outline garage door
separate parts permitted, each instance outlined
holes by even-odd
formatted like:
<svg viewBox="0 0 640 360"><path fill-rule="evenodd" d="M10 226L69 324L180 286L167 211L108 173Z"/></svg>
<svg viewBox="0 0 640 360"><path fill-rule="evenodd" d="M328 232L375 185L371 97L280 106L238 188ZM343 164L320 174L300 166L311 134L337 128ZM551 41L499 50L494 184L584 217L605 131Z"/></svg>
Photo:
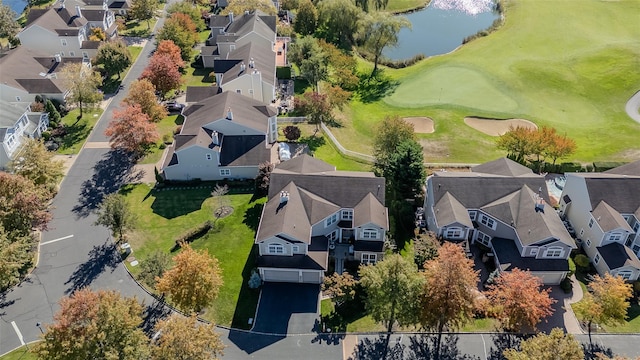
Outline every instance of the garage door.
<svg viewBox="0 0 640 360"><path fill-rule="evenodd" d="M299 270L282 270L264 269L262 273L263 275L262 277L265 282L292 282L299 283Z"/></svg>
<svg viewBox="0 0 640 360"><path fill-rule="evenodd" d="M544 285L559 285L562 280L564 276L564 272L532 272L533 275L541 279Z"/></svg>
<svg viewBox="0 0 640 360"><path fill-rule="evenodd" d="M306 283L320 284L321 282L321 274L320 272L312 271L303 271L303 282Z"/></svg>

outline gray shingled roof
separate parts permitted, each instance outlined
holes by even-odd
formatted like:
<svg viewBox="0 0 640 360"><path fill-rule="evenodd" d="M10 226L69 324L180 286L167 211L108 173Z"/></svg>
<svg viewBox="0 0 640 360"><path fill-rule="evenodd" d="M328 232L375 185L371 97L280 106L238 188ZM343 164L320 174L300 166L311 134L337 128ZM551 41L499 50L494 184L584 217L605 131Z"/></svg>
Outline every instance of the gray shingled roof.
<svg viewBox="0 0 640 360"><path fill-rule="evenodd" d="M267 145L266 140L264 135L245 135L243 136L223 136L221 145L220 158L221 166L256 166L270 160L270 150Z"/></svg>
<svg viewBox="0 0 640 360"><path fill-rule="evenodd" d="M216 86L188 86L186 90L186 102L190 103L195 102L199 102L207 98L211 97L220 93L220 89Z"/></svg>
<svg viewBox="0 0 640 360"><path fill-rule="evenodd" d="M625 266L630 266L640 270L640 261L631 249L619 243L615 242L597 248L602 258L607 264L610 270L613 270Z"/></svg>
<svg viewBox="0 0 640 360"><path fill-rule="evenodd" d="M621 215L604 201L601 201L594 209L592 212L592 216L596 219L596 221L601 228L605 232L620 228L632 232L633 230Z"/></svg>
<svg viewBox="0 0 640 360"><path fill-rule="evenodd" d="M58 5L55 6L50 8L43 12L38 11L32 16L30 13L26 24L25 29L31 26L36 25L48 30L53 31L75 28L81 27L87 24L87 19L77 16L74 6L62 8Z"/></svg>
<svg viewBox="0 0 640 360"><path fill-rule="evenodd" d="M521 257L517 247L514 242L514 240L499 238L492 238L492 245L494 253L498 260L503 271L511 271L517 268L522 270L537 271L568 271L569 269L568 261L561 259L538 259L534 257Z"/></svg>
<svg viewBox="0 0 640 360"><path fill-rule="evenodd" d="M533 174L533 171L527 167L520 164L505 157L496 160L485 163L472 167L471 170L473 172L490 174L508 176L516 176L529 175Z"/></svg>
<svg viewBox="0 0 640 360"><path fill-rule="evenodd" d="M453 196L447 191L434 206L435 217L439 227L448 225L456 222L469 228L473 228L473 225L470 219L467 209Z"/></svg>
<svg viewBox="0 0 640 360"><path fill-rule="evenodd" d="M304 154L283 162L277 165L273 171L276 172L286 172L302 174L317 173L336 170L335 166L329 164L323 161L306 154Z"/></svg>
<svg viewBox="0 0 640 360"><path fill-rule="evenodd" d="M328 267L328 241L326 237L322 236L323 237L313 237L309 246L307 255L280 256L274 255L269 255L259 256L257 262L257 267L280 268L300 269L319 270L326 270Z"/></svg>
<svg viewBox="0 0 640 360"><path fill-rule="evenodd" d="M640 176L640 160L633 162L605 171L604 173L608 173L615 174L625 175Z"/></svg>
<svg viewBox="0 0 640 360"><path fill-rule="evenodd" d="M354 208L353 227L359 227L368 223L372 223L380 225L383 229L388 230L388 217L387 208L382 204L369 192Z"/></svg>
<svg viewBox="0 0 640 360"><path fill-rule="evenodd" d="M265 205L262 215L260 224L256 236L256 243L277 235L284 234L306 243L310 243L311 239L311 224L307 215L304 204L297 186L292 182L290 182L281 190L289 193L289 199L285 202L281 202L281 195L272 197Z"/></svg>
<svg viewBox="0 0 640 360"><path fill-rule="evenodd" d="M618 212L625 214L632 214L640 205L640 176L629 176L614 174L607 174L603 173L597 174L580 173L579 175L584 177L593 210L602 201L604 201Z"/></svg>
<svg viewBox="0 0 640 360"><path fill-rule="evenodd" d="M27 111L26 107L13 104L3 100L0 100L0 128L10 128L14 127L19 118Z"/></svg>
<svg viewBox="0 0 640 360"><path fill-rule="evenodd" d="M315 224L322 220L328 216L334 213L340 209L340 207L315 194L300 188L299 190L302 201L303 207L303 211L305 211L309 220L311 224Z"/></svg>
<svg viewBox="0 0 640 360"><path fill-rule="evenodd" d="M253 31L269 39L275 36L276 28L276 17L268 15L258 10L248 14L243 14L240 16L235 16L234 21L225 29L225 33L234 34L241 37Z"/></svg>
<svg viewBox="0 0 640 360"><path fill-rule="evenodd" d="M61 78L55 77L48 79L40 74L47 75L53 73L58 73L64 64L78 62L78 59L72 58L63 58L62 63L57 64L53 56L26 49L23 45L0 57L0 82L12 87L24 89L25 91L37 94L46 93L53 94L66 92Z"/></svg>
<svg viewBox="0 0 640 360"><path fill-rule="evenodd" d="M228 69L219 68L214 62L214 71L217 73L223 73L222 86L226 83L243 75L251 73L255 70L261 73L262 80L272 85L275 85L275 71L276 57L272 48L266 44L255 42L251 42L239 47L229 53L228 60L241 60ZM249 67L250 60L253 59L255 65L253 69ZM243 61L245 65L245 71L241 70Z"/></svg>

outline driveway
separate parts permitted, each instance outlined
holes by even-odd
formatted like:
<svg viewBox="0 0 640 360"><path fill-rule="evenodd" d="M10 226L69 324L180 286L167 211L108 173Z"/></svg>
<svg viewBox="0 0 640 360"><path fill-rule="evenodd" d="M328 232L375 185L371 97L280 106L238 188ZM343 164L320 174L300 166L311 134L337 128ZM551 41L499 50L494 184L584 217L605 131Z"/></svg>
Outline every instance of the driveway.
<svg viewBox="0 0 640 360"><path fill-rule="evenodd" d="M309 334L314 332L319 316L319 303L320 285L308 284L273 283L265 283L262 289L253 331L257 332L282 335L291 334Z"/></svg>

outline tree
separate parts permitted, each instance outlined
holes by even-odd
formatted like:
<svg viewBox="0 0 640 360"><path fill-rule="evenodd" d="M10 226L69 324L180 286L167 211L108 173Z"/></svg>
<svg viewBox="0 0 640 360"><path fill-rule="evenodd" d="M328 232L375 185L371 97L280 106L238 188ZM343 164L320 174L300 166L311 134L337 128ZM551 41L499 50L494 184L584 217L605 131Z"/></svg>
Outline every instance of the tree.
<svg viewBox="0 0 640 360"><path fill-rule="evenodd" d="M203 19L202 13L197 6L188 1L177 1L179 2L174 2L168 5L166 11L168 15L172 15L175 13L181 13L186 15L190 17L198 32L202 31L206 29L206 25Z"/></svg>
<svg viewBox="0 0 640 360"><path fill-rule="evenodd" d="M109 41L101 44L98 49L95 60L96 64L104 66L103 67L109 77L115 73L117 75L120 80L121 72L128 68L132 63L132 56L124 41Z"/></svg>
<svg viewBox="0 0 640 360"><path fill-rule="evenodd" d="M328 97L328 100L331 106L336 108L341 109L347 104L351 95L351 92L344 90L340 86L336 85L331 85L326 88L326 92Z"/></svg>
<svg viewBox="0 0 640 360"><path fill-rule="evenodd" d="M331 106L326 95L315 92L307 91L300 97L295 97L295 106L299 111L307 116L307 120L309 124L315 124L317 132L319 129L319 125L322 121L331 119Z"/></svg>
<svg viewBox="0 0 640 360"><path fill-rule="evenodd" d="M46 192L43 188L39 187L29 180L19 175L9 174L5 172L0 172L0 223L7 233L14 233L19 236L29 235L33 229L43 230L47 230L47 224L51 218L47 204L51 194Z"/></svg>
<svg viewBox="0 0 640 360"><path fill-rule="evenodd" d="M352 275L347 272L340 274L334 272L333 274L325 278L322 287L323 294L329 297L336 307L339 307L348 302L354 299L358 282Z"/></svg>
<svg viewBox="0 0 640 360"><path fill-rule="evenodd" d="M386 255L384 260L372 265L361 266L359 270L360 282L367 294L365 304L368 311L375 321L382 322L386 326L387 332L385 351L381 359L385 358L393 326L397 321L400 326L415 323L418 310L419 295L423 282L423 278L418 272L414 263L397 254Z"/></svg>
<svg viewBox="0 0 640 360"><path fill-rule="evenodd" d="M49 118L49 123L52 128L54 128L58 126L62 117L51 100L47 99L45 103L45 110L48 114Z"/></svg>
<svg viewBox="0 0 640 360"><path fill-rule="evenodd" d="M353 35L357 33L359 20L363 13L361 9L356 6L353 0L324 0L318 3L319 21L319 28L321 37L330 42L340 46L347 46L353 44Z"/></svg>
<svg viewBox="0 0 640 360"><path fill-rule="evenodd" d="M164 96L171 91L179 88L182 83L181 74L169 56L165 55L153 55L150 60L149 63L141 75L140 79L147 79L155 88L158 91Z"/></svg>
<svg viewBox="0 0 640 360"><path fill-rule="evenodd" d="M187 312L199 312L212 303L217 298L220 288L223 284L222 271L216 258L209 256L207 252L203 251L195 251L187 244L180 244L183 250L173 258L174 267L164 273L162 277L158 279L156 288L160 293L169 295L171 301L180 309Z"/></svg>
<svg viewBox="0 0 640 360"><path fill-rule="evenodd" d="M140 272L137 279L152 288L155 286L157 278L163 277L164 272L171 266L171 259L168 254L160 250L156 250L140 263Z"/></svg>
<svg viewBox="0 0 640 360"><path fill-rule="evenodd" d="M552 158L552 164L555 165L557 160L568 157L575 152L577 147L576 142L572 139L568 138L566 134L562 135L555 134L555 135L548 144L547 148L543 149L543 155L548 158Z"/></svg>
<svg viewBox="0 0 640 360"><path fill-rule="evenodd" d="M413 240L414 256L414 261L420 270L423 268L425 263L429 260L435 259L438 255L439 241L438 242L435 232L429 231L424 234L420 234Z"/></svg>
<svg viewBox="0 0 640 360"><path fill-rule="evenodd" d="M158 41L167 40L173 41L175 45L179 47L181 51L181 56L184 61L190 61L192 49L198 40L196 26L188 15L179 12L171 15L171 17L165 21L165 23L156 36Z"/></svg>
<svg viewBox="0 0 640 360"><path fill-rule="evenodd" d="M584 254L577 254L574 258L574 262L580 269L585 270L589 267L590 261L588 257Z"/></svg>
<svg viewBox="0 0 640 360"><path fill-rule="evenodd" d="M37 185L42 187L47 191L51 193L55 193L55 188L64 175L63 166L63 162L59 160L54 160L53 154L46 149L43 142L37 139L27 139L24 144L20 156L12 160L7 166L14 174L22 176Z"/></svg>
<svg viewBox="0 0 640 360"><path fill-rule="evenodd" d="M121 149L141 156L148 147L159 139L156 124L150 122L149 117L143 113L140 105L135 104L129 106L122 110L114 110L113 115L114 119L109 125L105 131L105 135L111 137L110 144L113 149Z"/></svg>
<svg viewBox="0 0 640 360"><path fill-rule="evenodd" d="M523 163L528 155L531 154L534 136L536 130L530 128L518 126L516 127L510 126L509 131L497 138L497 145L498 149L505 150L508 152L508 157L518 162Z"/></svg>
<svg viewBox="0 0 640 360"><path fill-rule="evenodd" d="M159 4L158 0L132 0L131 7L127 13L134 19L140 22L143 21L147 21L147 29L150 30L150 20L154 18L156 9L158 8Z"/></svg>
<svg viewBox="0 0 640 360"><path fill-rule="evenodd" d="M122 104L131 106L136 105L140 106L142 113L148 116L150 121L157 123L167 116L167 110L163 105L159 103L155 93L154 85L148 79L142 79L140 80L135 80L129 85L129 89L127 95L123 100Z"/></svg>
<svg viewBox="0 0 640 360"><path fill-rule="evenodd" d="M269 15L276 15L277 11L272 1L268 0L232 0L226 8L221 11L220 15L227 15L231 12L235 14L243 14L247 11L252 12L255 10L259 10Z"/></svg>
<svg viewBox="0 0 640 360"><path fill-rule="evenodd" d="M229 191L229 187L226 185L222 185L217 184L211 194L213 199L213 207L214 209L213 214L216 221L220 218L224 216L225 213L229 210L230 206L229 200L226 196Z"/></svg>
<svg viewBox="0 0 640 360"><path fill-rule="evenodd" d="M114 237L117 236L119 242L123 241L126 232L135 228L136 216L131 210L124 196L119 194L110 194L105 197L98 211L98 216L94 225L101 225L110 229Z"/></svg>
<svg viewBox="0 0 640 360"><path fill-rule="evenodd" d="M398 144L397 148L390 156L388 166L385 168L383 173L389 185L394 199L406 199L415 198L416 194L421 192L421 188L425 182L426 174L424 168L424 159L422 146L414 140L404 140Z"/></svg>
<svg viewBox="0 0 640 360"><path fill-rule="evenodd" d="M91 359L145 359L149 352L148 339L141 328L142 320L142 307L136 298L122 298L118 292L101 290L96 292L89 289L82 289L73 293L70 297L64 298L60 301L60 308L54 316L54 323L47 326L46 331L42 336L42 341L37 344L34 350L39 359L48 360L66 359L70 360Z"/></svg>
<svg viewBox="0 0 640 360"><path fill-rule="evenodd" d="M91 28L91 33L89 37L89 40L94 41L104 41L108 40L106 34L102 28L98 27L93 27L95 28Z"/></svg>
<svg viewBox="0 0 640 360"><path fill-rule="evenodd" d="M295 32L303 36L308 35L312 35L315 31L317 27L318 19L318 12L311 0L301 0L298 9L293 25Z"/></svg>
<svg viewBox="0 0 640 360"><path fill-rule="evenodd" d="M258 165L258 174L256 177L255 181L256 191L256 195L263 196L267 195L269 188L269 181L272 170L273 172L274 165L269 162L265 162Z"/></svg>
<svg viewBox="0 0 640 360"><path fill-rule="evenodd" d="M374 139L373 155L375 159L373 169L377 176L383 176L385 170L388 166L390 158L402 140L417 140L414 131L413 125L406 122L396 115L392 117L386 117L376 128Z"/></svg>
<svg viewBox="0 0 640 360"><path fill-rule="evenodd" d="M331 84L336 85L346 90L355 90L360 80L357 74L357 60L352 56L337 48L336 46L322 39L317 42L328 60L328 75L327 79Z"/></svg>
<svg viewBox="0 0 640 360"><path fill-rule="evenodd" d="M424 327L435 330L438 334L435 345L436 360L440 357L442 335L445 329L450 330L459 328L473 316L474 306L479 278L479 271L474 270L474 260L467 259L462 247L454 243L446 242L438 249L438 257L426 262L424 273L425 282L421 296L420 321Z"/></svg>
<svg viewBox="0 0 640 360"><path fill-rule="evenodd" d="M18 283L25 272L33 262L34 257L31 251L36 243L35 239L30 235L9 234L0 223L0 293Z"/></svg>
<svg viewBox="0 0 640 360"><path fill-rule="evenodd" d="M561 328L554 328L549 334L541 333L531 338L524 340L520 343L521 351L513 349L508 349L503 352L507 360L553 360L557 359L568 360L580 360L584 359L584 353L580 342L576 340L572 334L565 334Z"/></svg>
<svg viewBox="0 0 640 360"><path fill-rule="evenodd" d="M301 135L301 131L299 127L292 125L288 125L290 126L286 126L283 130L283 133L287 139L287 140L291 141L295 141L299 139Z"/></svg>
<svg viewBox="0 0 640 360"><path fill-rule="evenodd" d="M318 91L318 83L321 81L326 79L328 74L327 69L327 59L317 40L309 35L298 40L290 46L288 56L291 61L298 66L302 76Z"/></svg>
<svg viewBox="0 0 640 360"><path fill-rule="evenodd" d="M374 67L371 76L375 75L378 67L378 63L384 49L388 47L394 47L398 45L398 33L403 28L407 28L411 29L411 23L406 17L395 15L385 12L367 13L362 17L357 37L365 50L373 55L374 59Z"/></svg>
<svg viewBox="0 0 640 360"><path fill-rule="evenodd" d="M181 68L185 68L185 63L181 56L181 51L179 47L171 40L163 40L159 42L155 52L155 54L162 55L167 55L174 63L176 67Z"/></svg>
<svg viewBox="0 0 640 360"><path fill-rule="evenodd" d="M96 71L87 67L80 63L71 63L64 66L61 71L61 77L65 86L69 91L69 96L65 99L69 102L77 104L80 110L79 120L82 117L85 106L92 106L98 103L103 99L103 95L98 89L102 83L102 78Z"/></svg>
<svg viewBox="0 0 640 360"><path fill-rule="evenodd" d="M0 6L0 37L9 39L14 38L20 30L20 26L16 20L18 16L8 5L2 3Z"/></svg>
<svg viewBox="0 0 640 360"><path fill-rule="evenodd" d="M589 292L584 294L584 298L579 302L573 305L575 312L582 320L587 322L589 341L592 345L591 331L593 322L603 325L619 324L623 323L627 316L627 311L630 305L629 299L632 295L632 286L626 282L623 278L606 273L604 276L597 275L592 278L588 285Z"/></svg>
<svg viewBox="0 0 640 360"><path fill-rule="evenodd" d="M162 320L156 325L155 330L161 334L151 348L152 360L173 360L177 359L204 360L218 359L223 356L224 345L215 329L215 325L211 323L207 324L202 324L198 323L196 316L184 317L177 314L172 314L169 318Z"/></svg>
<svg viewBox="0 0 640 360"><path fill-rule="evenodd" d="M532 330L545 317L549 316L553 313L552 304L556 301L549 297L550 288L542 290L542 283L540 279L532 275L529 271L524 271L516 268L512 271L508 272L504 272L495 280L495 284L489 286L489 289L486 294L492 304L495 304L495 312L504 329L518 332L524 330Z"/></svg>

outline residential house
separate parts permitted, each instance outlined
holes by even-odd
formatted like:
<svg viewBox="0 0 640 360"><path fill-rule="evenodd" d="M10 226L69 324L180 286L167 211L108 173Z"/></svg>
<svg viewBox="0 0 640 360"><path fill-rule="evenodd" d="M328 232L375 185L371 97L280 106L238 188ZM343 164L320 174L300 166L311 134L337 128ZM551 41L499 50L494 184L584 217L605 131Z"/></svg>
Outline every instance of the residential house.
<svg viewBox="0 0 640 360"><path fill-rule="evenodd" d="M47 129L49 122L48 114L45 112L32 112L29 103L10 103L0 99L0 169L5 169L8 163L18 155L23 144L26 138L39 138L43 132Z"/></svg>
<svg viewBox="0 0 640 360"><path fill-rule="evenodd" d="M276 17L267 15L259 11L251 13L246 13L236 18L233 14L222 16L212 16L209 20L211 34L206 45L201 50L201 57L205 68L213 68L216 78L216 84L223 91L233 91L270 104L275 99L276 81L275 71L276 65Z"/></svg>
<svg viewBox="0 0 640 360"><path fill-rule="evenodd" d="M549 198L544 177L533 173L530 169L506 158L502 158L497 160L473 167L470 172L453 172L439 171L428 177L424 210L428 229L435 232L441 238L449 241L479 243L491 249L497 268L501 271L510 271L516 268L530 271L546 284L559 284L566 276L569 270L568 258L572 249L577 247L555 210L549 204Z"/></svg>
<svg viewBox="0 0 640 360"><path fill-rule="evenodd" d="M58 101L62 103L68 93L68 89L64 85L62 79L58 76L60 69L67 63L82 62L82 58L63 58L57 55L29 50L25 47L21 46L0 56L0 99L9 102L23 102L30 103L34 101L37 96Z"/></svg>
<svg viewBox="0 0 640 360"><path fill-rule="evenodd" d="M277 138L277 113L275 108L261 102L233 92L224 92L191 104L183 110L184 122L181 132L175 136L175 141L168 149L163 163L162 170L166 179L182 181L197 179L206 180L239 179L254 179L258 172L258 165L264 162L275 162L277 158L276 144Z"/></svg>
<svg viewBox="0 0 640 360"><path fill-rule="evenodd" d="M301 155L276 166L270 177L268 200L264 207L255 240L259 254L257 262L259 273L263 280L269 282L322 283L325 273L329 267L330 255L335 261L336 272L342 273L345 261L352 260L370 264L382 259L385 235L388 228L388 213L385 205L385 178L376 177L373 173L338 171L331 165L307 155Z"/></svg>
<svg viewBox="0 0 640 360"><path fill-rule="evenodd" d="M17 36L20 40L22 46L35 51L39 51L51 55L57 54L63 57L81 57L87 60L96 56L100 42L89 40L92 28L100 28L106 33L108 40L117 37L117 27L113 12L108 10L106 2L99 6L87 5L83 2L72 0L62 0L49 9L32 9L29 13L27 21L22 31Z"/></svg>
<svg viewBox="0 0 640 360"><path fill-rule="evenodd" d="M584 250L591 260L599 274L609 273L620 276L630 281L637 281L640 276L640 200L640 160L602 173L565 173L566 181L560 201L560 212L574 228Z"/></svg>

